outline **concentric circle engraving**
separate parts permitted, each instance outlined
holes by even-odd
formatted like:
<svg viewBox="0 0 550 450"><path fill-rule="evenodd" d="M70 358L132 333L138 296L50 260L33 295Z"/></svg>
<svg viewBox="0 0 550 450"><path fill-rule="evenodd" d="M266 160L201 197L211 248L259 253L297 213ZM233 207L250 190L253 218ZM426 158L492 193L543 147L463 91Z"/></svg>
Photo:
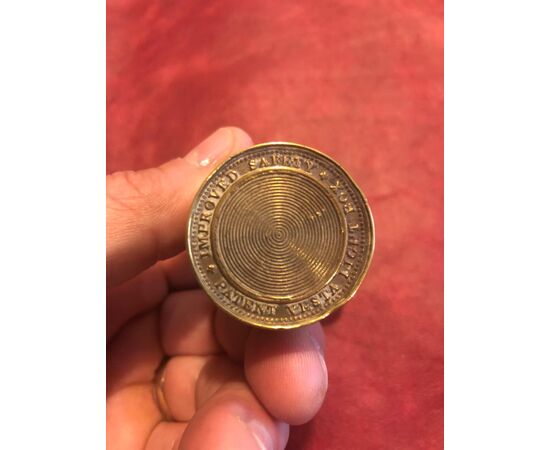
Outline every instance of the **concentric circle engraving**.
<svg viewBox="0 0 550 450"><path fill-rule="evenodd" d="M228 159L210 175L199 190L193 203L188 225L188 252L199 282L217 305L231 315L253 325L269 328L291 328L318 321L348 301L357 290L366 272L374 251L374 224L366 201L357 186L340 166L320 152L296 144L270 143L252 147Z"/></svg>
<svg viewBox="0 0 550 450"><path fill-rule="evenodd" d="M269 301L285 301L298 300L312 295L325 286L336 272L342 260L345 246L345 219L328 190L310 176L288 168L264 169L255 174L242 177L231 186L217 205L217 214L212 224L213 252L222 272L236 284L240 290L254 298Z"/></svg>

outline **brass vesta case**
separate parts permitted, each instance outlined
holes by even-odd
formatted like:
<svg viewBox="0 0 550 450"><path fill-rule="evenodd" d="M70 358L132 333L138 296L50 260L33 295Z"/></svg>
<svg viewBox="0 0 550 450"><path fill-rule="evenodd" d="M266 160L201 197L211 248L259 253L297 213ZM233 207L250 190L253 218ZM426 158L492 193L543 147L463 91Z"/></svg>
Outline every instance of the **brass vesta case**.
<svg viewBox="0 0 550 450"><path fill-rule="evenodd" d="M222 163L205 181L195 197L188 224L188 251L199 282L217 305L232 316L251 325L267 328L294 328L320 320L345 303L354 295L365 275L373 254L375 238L373 218L365 198L348 174L334 161L320 152L297 144L278 142L257 145L241 152Z"/></svg>

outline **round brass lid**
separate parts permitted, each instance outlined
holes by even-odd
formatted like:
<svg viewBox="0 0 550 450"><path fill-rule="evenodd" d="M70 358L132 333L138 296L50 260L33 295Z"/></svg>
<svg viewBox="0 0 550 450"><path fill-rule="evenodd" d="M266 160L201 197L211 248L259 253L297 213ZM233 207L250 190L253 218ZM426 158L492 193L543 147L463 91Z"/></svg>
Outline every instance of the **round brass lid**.
<svg viewBox="0 0 550 450"><path fill-rule="evenodd" d="M254 146L226 160L205 181L195 197L188 224L188 251L199 282L215 303L229 314L249 324L267 328L293 328L320 320L348 301L357 290L368 268L374 248L374 223L367 203L357 186L338 164L316 150L292 143L268 143Z"/></svg>

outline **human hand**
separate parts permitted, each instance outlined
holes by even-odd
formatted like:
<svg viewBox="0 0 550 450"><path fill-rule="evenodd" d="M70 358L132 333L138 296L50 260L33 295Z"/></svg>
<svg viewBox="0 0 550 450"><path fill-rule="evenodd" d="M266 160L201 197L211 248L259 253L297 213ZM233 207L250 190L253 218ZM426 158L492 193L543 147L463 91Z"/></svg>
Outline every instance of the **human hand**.
<svg viewBox="0 0 550 450"><path fill-rule="evenodd" d="M251 138L238 128L221 128L184 157L173 160L159 167L137 172L120 172L107 176L107 449L142 450L214 450L283 449L288 441L289 426L307 422L316 414L324 399L328 381L323 353L324 343L322 328L319 323L293 330L273 331L248 327L215 308L214 304L198 286L184 249L186 224L193 197L203 180L221 160L251 145Z"/></svg>

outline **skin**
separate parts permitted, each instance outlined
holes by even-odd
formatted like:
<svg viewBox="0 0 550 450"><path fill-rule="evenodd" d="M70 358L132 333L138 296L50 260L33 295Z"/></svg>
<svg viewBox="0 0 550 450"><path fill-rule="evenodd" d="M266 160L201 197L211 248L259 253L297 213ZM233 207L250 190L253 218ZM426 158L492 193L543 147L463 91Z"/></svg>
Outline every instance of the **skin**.
<svg viewBox="0 0 550 450"><path fill-rule="evenodd" d="M324 338L321 326L316 324L294 330L272 331L249 327L221 312L197 285L185 249L185 226L194 194L206 176L226 157L252 145L250 137L239 128L221 128L184 157L173 160L159 167L137 172L118 172L107 177L107 449L112 450L150 450L283 449L287 443L290 425L302 424L312 419L323 403L328 383L327 372L323 354ZM163 412L155 393L155 376L163 366L164 380L162 391L167 411Z"/></svg>

